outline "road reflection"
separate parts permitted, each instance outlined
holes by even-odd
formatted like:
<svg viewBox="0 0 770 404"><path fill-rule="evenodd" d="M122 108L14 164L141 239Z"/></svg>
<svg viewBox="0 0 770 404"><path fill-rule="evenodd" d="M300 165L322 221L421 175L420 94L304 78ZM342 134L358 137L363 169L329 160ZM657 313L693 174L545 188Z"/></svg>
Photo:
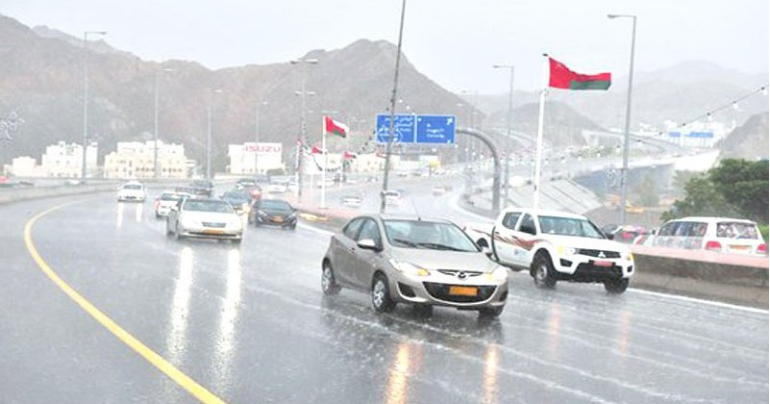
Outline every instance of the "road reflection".
<svg viewBox="0 0 770 404"><path fill-rule="evenodd" d="M498 402L498 371L500 359L500 348L498 344L491 344L487 346L484 364L484 381L483 379L484 392L482 404L494 404Z"/></svg>
<svg viewBox="0 0 770 404"><path fill-rule="evenodd" d="M166 333L166 357L168 361L178 367L182 367L188 344L187 331L189 321L191 290L193 279L192 270L193 272L194 257L193 250L189 247L183 247L179 254L178 274L174 290L169 322L170 326L170 330ZM164 390L167 397L167 402L176 402L182 400L182 393L177 389L169 388Z"/></svg>
<svg viewBox="0 0 770 404"><path fill-rule="evenodd" d="M123 220L125 207L125 204L121 202L120 201L117 205L116 212L116 228L121 229L123 224Z"/></svg>
<svg viewBox="0 0 770 404"><path fill-rule="evenodd" d="M137 205L136 206L135 214L136 222L140 223L142 221L144 208L144 204L142 203L141 203Z"/></svg>
<svg viewBox="0 0 770 404"><path fill-rule="evenodd" d="M227 268L226 293L223 300L219 327L214 346L215 351L213 364L216 370L218 391L225 393L232 382L232 371L235 346L234 331L240 309L242 284L242 257L239 249L233 248L227 253Z"/></svg>
<svg viewBox="0 0 770 404"><path fill-rule="evenodd" d="M548 333L549 337L548 350L550 359L555 360L559 360L559 355L558 355L561 331L562 313L561 305L557 303L553 303L550 307L548 325Z"/></svg>
<svg viewBox="0 0 770 404"><path fill-rule="evenodd" d="M619 325L618 345L618 349L621 355L625 358L628 352L629 343L630 337L630 332L633 315L631 311L625 311L621 313Z"/></svg>
<svg viewBox="0 0 770 404"><path fill-rule="evenodd" d="M385 404L404 404L408 402L409 388L409 377L417 371L422 354L422 344L408 341L403 341L398 344L396 352L395 358L390 368L385 393Z"/></svg>

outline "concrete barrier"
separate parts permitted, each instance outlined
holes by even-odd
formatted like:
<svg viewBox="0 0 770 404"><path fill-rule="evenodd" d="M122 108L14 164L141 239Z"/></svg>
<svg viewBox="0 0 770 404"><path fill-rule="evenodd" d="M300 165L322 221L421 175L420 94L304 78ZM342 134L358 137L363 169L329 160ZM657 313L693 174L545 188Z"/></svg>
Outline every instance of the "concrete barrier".
<svg viewBox="0 0 770 404"><path fill-rule="evenodd" d="M633 246L636 272L632 281L633 287L687 296L768 309L768 293L769 289L768 272L768 257L747 256L732 254L722 254L704 251L694 251Z"/></svg>
<svg viewBox="0 0 770 404"><path fill-rule="evenodd" d="M28 200L71 195L89 194L93 193L113 191L117 194L116 184L112 183L102 183L98 184L74 185L66 185L39 187L17 187L0 189L0 204L24 201Z"/></svg>

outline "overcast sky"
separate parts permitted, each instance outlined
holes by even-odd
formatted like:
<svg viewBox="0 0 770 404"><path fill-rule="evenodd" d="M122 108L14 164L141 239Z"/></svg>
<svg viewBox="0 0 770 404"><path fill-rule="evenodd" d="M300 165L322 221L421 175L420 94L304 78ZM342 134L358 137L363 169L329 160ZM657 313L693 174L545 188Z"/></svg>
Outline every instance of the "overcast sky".
<svg viewBox="0 0 770 404"><path fill-rule="evenodd" d="M473 0L408 0L404 34L404 53L417 69L450 91L477 90L483 93L507 93L508 77L506 72L492 69L492 64L514 64L516 68L516 88L528 90L536 89L542 81L542 53L547 52L580 73L612 72L617 77L627 75L631 35L631 19L608 20L606 13L634 14L638 16L636 69L647 71L671 66L683 61L706 60L749 73L768 73L769 19L768 0ZM210 68L284 62L301 56L313 49L337 50L361 38L397 42L401 0L226 0L216 1L142 0L120 1L90 0L0 0L0 12L29 26L44 25L78 36L85 30L106 30L109 44L147 60L183 59L197 61Z"/></svg>

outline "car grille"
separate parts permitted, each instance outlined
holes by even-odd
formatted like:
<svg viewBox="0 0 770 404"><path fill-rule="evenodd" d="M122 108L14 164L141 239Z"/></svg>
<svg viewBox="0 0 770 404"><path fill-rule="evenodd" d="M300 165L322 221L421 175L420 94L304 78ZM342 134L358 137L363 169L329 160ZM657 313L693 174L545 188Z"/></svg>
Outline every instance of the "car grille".
<svg viewBox="0 0 770 404"><path fill-rule="evenodd" d="M577 254L584 255L594 257L598 257L602 254L605 256L599 258L620 258L620 253L615 251L598 250L592 249L579 249Z"/></svg>
<svg viewBox="0 0 770 404"><path fill-rule="evenodd" d="M621 267L614 265L611 267L605 267L597 266L592 263L580 263L571 278L575 281L586 281L590 282L612 278L618 278L622 277L622 271Z"/></svg>
<svg viewBox="0 0 770 404"><path fill-rule="evenodd" d="M202 225L206 227L213 228L223 228L227 225L225 223L211 222L202 222Z"/></svg>
<svg viewBox="0 0 770 404"><path fill-rule="evenodd" d="M484 272L478 271L466 271L462 270L444 269L439 269L438 272L439 272L446 275L453 276L458 276L459 273L464 273L467 278L481 275Z"/></svg>
<svg viewBox="0 0 770 404"><path fill-rule="evenodd" d="M466 285L453 285L438 283L424 282L423 284L426 290L433 298L444 301L458 303L470 303L481 302L489 299L496 290L496 286L478 286L474 285L478 290L478 294L475 296L449 295L449 290L451 286L468 286Z"/></svg>

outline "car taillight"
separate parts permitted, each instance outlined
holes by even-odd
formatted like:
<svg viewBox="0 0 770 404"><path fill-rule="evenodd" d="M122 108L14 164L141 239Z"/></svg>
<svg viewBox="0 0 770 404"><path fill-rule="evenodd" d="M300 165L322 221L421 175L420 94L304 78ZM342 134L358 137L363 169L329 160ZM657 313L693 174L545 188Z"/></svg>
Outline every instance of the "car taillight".
<svg viewBox="0 0 770 404"><path fill-rule="evenodd" d="M757 252L758 254L767 255L768 253L768 248L767 244L760 244L757 248Z"/></svg>
<svg viewBox="0 0 770 404"><path fill-rule="evenodd" d="M722 247L720 243L717 241L708 241L705 246L705 249L709 251L713 251L720 252L722 251Z"/></svg>

